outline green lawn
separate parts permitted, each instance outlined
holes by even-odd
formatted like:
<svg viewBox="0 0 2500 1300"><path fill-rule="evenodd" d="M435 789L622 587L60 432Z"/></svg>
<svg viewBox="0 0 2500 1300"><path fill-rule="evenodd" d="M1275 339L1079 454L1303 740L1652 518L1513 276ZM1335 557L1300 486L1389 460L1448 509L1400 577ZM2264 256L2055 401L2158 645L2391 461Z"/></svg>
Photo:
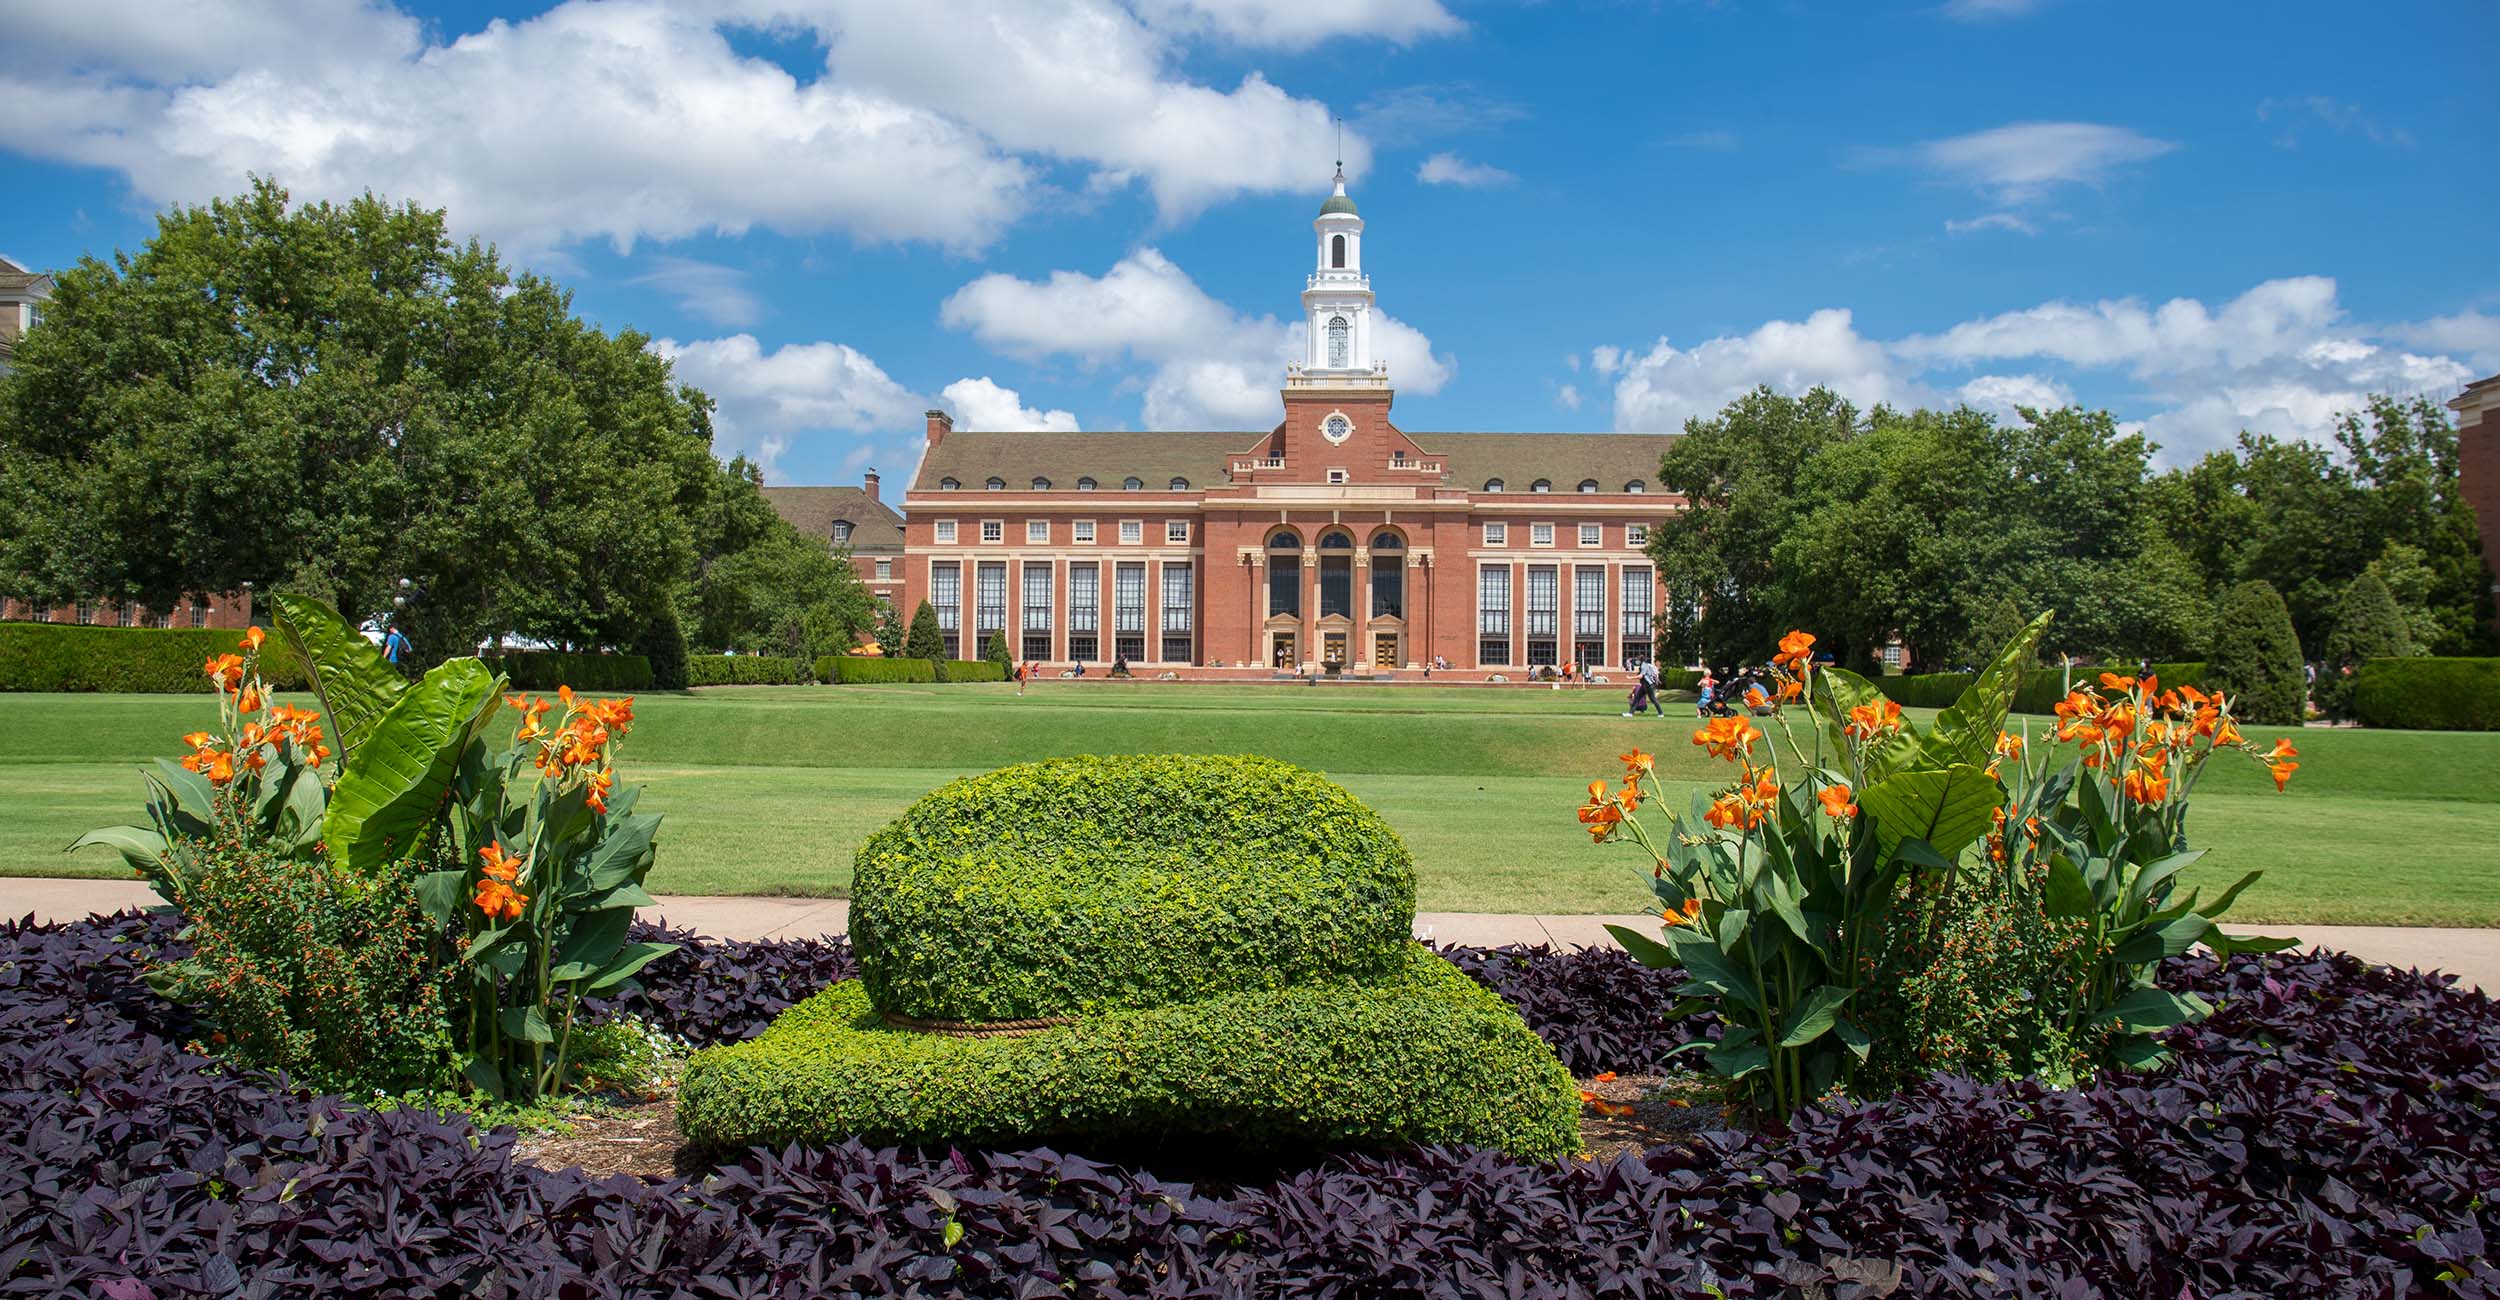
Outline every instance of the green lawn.
<svg viewBox="0 0 2500 1300"><path fill-rule="evenodd" d="M1420 868L1424 910L1572 912L1637 910L1648 900L1634 851L1590 846L1571 815L1589 778L1616 774L1615 755L1635 742L1657 753L1673 799L1722 773L1689 744L1690 715L1625 721L1613 690L1420 690L1408 688L1039 683L1022 699L1009 686L728 688L644 699L623 756L627 777L650 785L645 806L669 816L653 887L660 892L842 895L856 844L919 794L955 776L1056 753L1162 751L1259 752L1325 770L1378 809L1408 838ZM2233 916L2243 921L2500 926L2500 734L2296 731L2304 766L2285 796L2250 762L2218 766L2198 794L2190 832L2212 853L2193 880L2267 870ZM64 858L59 848L91 826L136 819L139 762L178 750L177 736L214 718L208 697L0 695L0 873L119 876L119 861L101 850Z"/></svg>

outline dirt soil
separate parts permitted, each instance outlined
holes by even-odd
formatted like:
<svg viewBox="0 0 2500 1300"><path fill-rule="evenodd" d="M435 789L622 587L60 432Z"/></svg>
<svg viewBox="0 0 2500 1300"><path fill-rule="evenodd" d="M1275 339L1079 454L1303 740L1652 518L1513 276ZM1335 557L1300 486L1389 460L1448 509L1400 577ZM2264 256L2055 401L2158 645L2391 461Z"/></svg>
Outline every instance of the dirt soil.
<svg viewBox="0 0 2500 1300"><path fill-rule="evenodd" d="M676 1122L673 1091L637 1103L588 1111L572 1120L570 1134L529 1134L516 1145L518 1159L550 1169L578 1167L596 1178L618 1173L660 1179L697 1173L706 1166L692 1155ZM1628 1075L1583 1079L1582 1131L1589 1159L1599 1159L1688 1140L1700 1132L1730 1124L1720 1094L1699 1075Z"/></svg>

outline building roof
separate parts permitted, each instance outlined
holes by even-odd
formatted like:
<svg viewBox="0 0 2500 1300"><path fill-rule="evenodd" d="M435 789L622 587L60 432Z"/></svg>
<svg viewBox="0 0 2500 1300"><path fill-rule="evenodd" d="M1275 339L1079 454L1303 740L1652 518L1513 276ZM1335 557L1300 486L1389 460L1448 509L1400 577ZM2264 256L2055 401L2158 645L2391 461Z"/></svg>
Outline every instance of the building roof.
<svg viewBox="0 0 2500 1300"><path fill-rule="evenodd" d="M912 492L935 492L942 478L956 478L962 491L981 492L988 477L1000 477L1008 491L1027 491L1035 477L1049 479L1053 491L1076 490L1079 478L1092 477L1101 491L1118 491L1126 477L1138 477L1147 491L1164 491L1175 476L1200 489L1225 483L1232 460L1262 444L1274 431L1040 433L951 431L924 455ZM1551 479L1555 491L1570 492L1584 479L1596 478L1602 491L1614 493L1635 479L1656 491L1660 461L1675 435L1595 433L1432 433L1405 431L1423 452L1444 458L1450 485L1480 492L1487 480L1500 478L1510 492L1526 492L1537 478Z"/></svg>
<svg viewBox="0 0 2500 1300"><path fill-rule="evenodd" d="M902 550L903 543L902 515L879 499L871 498L864 488L845 486L767 486L761 489L765 498L783 519L807 536L831 541L836 521L853 524L850 545L855 553Z"/></svg>
<svg viewBox="0 0 2500 1300"><path fill-rule="evenodd" d="M0 257L0 293L23 292L33 290L40 286L48 288L49 276L43 273L29 270L4 257Z"/></svg>

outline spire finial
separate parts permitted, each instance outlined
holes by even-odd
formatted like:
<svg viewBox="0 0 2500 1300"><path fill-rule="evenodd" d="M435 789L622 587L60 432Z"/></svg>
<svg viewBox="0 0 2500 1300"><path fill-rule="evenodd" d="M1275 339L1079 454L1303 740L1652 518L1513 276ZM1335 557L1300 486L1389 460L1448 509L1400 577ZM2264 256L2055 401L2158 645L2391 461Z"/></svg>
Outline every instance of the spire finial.
<svg viewBox="0 0 2500 1300"><path fill-rule="evenodd" d="M1344 182L1343 165L1343 120L1341 116L1331 118L1335 129L1336 158L1334 182L1341 186Z"/></svg>

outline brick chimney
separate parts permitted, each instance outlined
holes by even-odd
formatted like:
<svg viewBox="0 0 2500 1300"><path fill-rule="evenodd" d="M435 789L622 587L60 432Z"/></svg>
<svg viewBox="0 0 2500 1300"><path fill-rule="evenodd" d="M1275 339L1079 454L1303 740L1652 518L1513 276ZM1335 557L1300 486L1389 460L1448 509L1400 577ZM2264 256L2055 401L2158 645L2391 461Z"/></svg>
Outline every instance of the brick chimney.
<svg viewBox="0 0 2500 1300"><path fill-rule="evenodd" d="M927 445L935 447L952 428L952 417L944 410L932 409L926 412L927 425L926 430Z"/></svg>
<svg viewBox="0 0 2500 1300"><path fill-rule="evenodd" d="M873 501L880 501L880 474L873 468L868 468L863 475L863 485L866 495Z"/></svg>

